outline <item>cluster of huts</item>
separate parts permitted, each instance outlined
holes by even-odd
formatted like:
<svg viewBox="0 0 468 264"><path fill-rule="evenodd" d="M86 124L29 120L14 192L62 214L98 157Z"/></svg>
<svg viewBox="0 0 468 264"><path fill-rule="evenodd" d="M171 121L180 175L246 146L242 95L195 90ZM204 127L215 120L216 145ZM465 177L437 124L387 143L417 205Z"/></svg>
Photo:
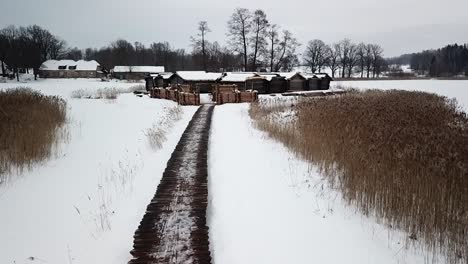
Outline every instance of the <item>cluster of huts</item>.
<svg viewBox="0 0 468 264"><path fill-rule="evenodd" d="M158 87L159 88L173 87L181 85L191 85L197 92L204 93L211 92L216 85L235 85L239 91L255 90L259 93L279 93L291 91L325 90L329 89L332 78L326 73L277 72L229 72L219 73L200 71L189 71L165 72L164 66L116 66L108 72L103 70L99 63L95 61L52 60L48 60L42 64L39 70L39 76L42 78L100 78L105 77L109 74L114 78L118 79L137 80L145 79L147 90Z"/></svg>
<svg viewBox="0 0 468 264"><path fill-rule="evenodd" d="M172 87L180 85L189 85L195 88L198 92L203 93L211 92L216 85L235 85L239 91L254 90L261 94L272 93L282 93L288 91L328 90L332 79L327 73L318 73L312 74L296 72L292 72L284 73L280 72L276 73L252 72L236 72L216 73L201 71L179 71L174 73L167 73L151 74L146 77L146 89L149 90L156 87L161 88Z"/></svg>

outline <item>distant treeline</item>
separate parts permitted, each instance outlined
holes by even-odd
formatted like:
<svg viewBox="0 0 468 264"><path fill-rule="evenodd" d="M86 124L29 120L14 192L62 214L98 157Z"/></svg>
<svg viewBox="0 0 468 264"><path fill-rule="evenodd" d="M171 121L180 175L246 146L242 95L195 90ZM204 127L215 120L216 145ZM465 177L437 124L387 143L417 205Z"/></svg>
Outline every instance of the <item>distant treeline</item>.
<svg viewBox="0 0 468 264"><path fill-rule="evenodd" d="M403 55L399 57L387 59L388 64L397 64L401 65L405 64L409 64L414 71L420 75L424 75L432 77L451 77L461 75L468 76L468 45L466 44L462 45L454 44L452 45L448 45L440 49L434 50L427 50L417 53Z"/></svg>
<svg viewBox="0 0 468 264"><path fill-rule="evenodd" d="M132 43L123 39L117 40L102 48L90 48L82 49L69 47L65 41L38 26L19 27L9 26L0 30L0 60L6 63L15 73L20 68L33 68L36 73L42 62L48 59L97 60L107 71L117 65L144 65L164 66L166 71L189 70L224 71L289 71L298 66L303 66L314 72L320 72L329 67L333 77L350 77L358 75L363 78L378 77L387 67L387 63L383 56L383 49L379 44L353 43L350 39L345 39L336 43L326 44L318 39L309 41L303 54L299 53L300 44L291 31L284 29L268 20L266 13L260 9L253 11L243 8L236 8L227 22L227 41L225 47L216 41L210 41L209 35L211 31L207 21L200 21L194 28L194 35L190 37L192 48L190 52L172 47L168 42L151 43L148 47L140 42Z"/></svg>
<svg viewBox="0 0 468 264"><path fill-rule="evenodd" d="M48 31L36 25L32 25L34 26L22 27L9 26L0 30L0 57L2 72L5 72L5 62L16 74L19 68L34 69L34 73L36 74L37 70L44 61L48 59L58 59L67 53L66 43L58 37L52 34Z"/></svg>

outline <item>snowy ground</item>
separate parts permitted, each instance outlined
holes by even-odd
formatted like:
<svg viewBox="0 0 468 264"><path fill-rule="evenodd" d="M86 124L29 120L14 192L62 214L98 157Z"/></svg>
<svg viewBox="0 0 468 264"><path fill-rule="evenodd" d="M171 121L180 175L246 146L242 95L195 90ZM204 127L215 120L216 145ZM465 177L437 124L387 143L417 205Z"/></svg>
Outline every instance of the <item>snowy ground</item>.
<svg viewBox="0 0 468 264"><path fill-rule="evenodd" d="M210 244L215 263L230 264L266 263L270 264L281 263L321 263L325 264L362 263L424 263L424 258L413 248L405 249L407 236L395 233L389 233L387 228L376 224L375 220L364 217L355 212L353 208L344 206L337 193L327 189L321 176L304 161L299 160L282 145L270 139L263 133L254 128L248 114L248 104L234 105L227 104L215 108L213 119L209 153L209 189L210 197L208 219L210 230Z"/></svg>
<svg viewBox="0 0 468 264"><path fill-rule="evenodd" d="M60 95L68 100L70 141L63 144L59 156L17 177L6 185L0 186L0 263L84 263L125 263L130 257L128 252L132 247L132 237L149 201L153 196L168 159L197 107L183 107L183 116L167 134L167 140L159 150L150 149L144 132L155 123L164 123L169 108L176 106L171 101L140 98L130 94L123 94L115 101L70 98L73 90L83 89L92 92L99 88L112 87L126 90L133 83L74 80L44 80L26 83L0 83L0 89L22 86L28 86L47 94ZM278 263L424 263L424 258L413 248L405 249L407 235L390 232L372 219L361 216L350 207L343 205L338 194L326 188L320 174L305 162L299 160L284 147L253 127L247 112L249 104L226 104L215 108L210 141L209 158L209 184L210 200L208 216L212 253L217 264ZM362 88L401 89L429 91L456 98L468 109L468 81L442 81L418 80L414 81L373 81L333 82L333 86L340 85Z"/></svg>
<svg viewBox="0 0 468 264"><path fill-rule="evenodd" d="M456 98L460 105L464 108L465 112L468 112L468 80L393 80L381 80L377 81L335 81L331 83L332 87L350 87L362 89L400 89L414 91L421 91L434 93L452 98Z"/></svg>
<svg viewBox="0 0 468 264"><path fill-rule="evenodd" d="M32 170L16 176L6 185L0 186L0 263L84 263L126 263L131 257L129 253L133 246L133 235L155 191L169 158L186 126L197 108L193 107L184 107L182 117L167 133L167 140L159 150L155 150L150 147L145 133L155 123L167 124L168 110L177 105L171 101L137 97L129 93L121 94L116 101L70 98L73 90L83 89L92 92L100 88L113 87L123 90L136 84L121 82L101 82L97 80L75 79L77 80L43 80L24 83L9 82L0 84L0 90L20 86L27 86L51 95L60 95L68 101L70 121L68 127L70 137L67 143L62 144L58 157L37 166Z"/></svg>

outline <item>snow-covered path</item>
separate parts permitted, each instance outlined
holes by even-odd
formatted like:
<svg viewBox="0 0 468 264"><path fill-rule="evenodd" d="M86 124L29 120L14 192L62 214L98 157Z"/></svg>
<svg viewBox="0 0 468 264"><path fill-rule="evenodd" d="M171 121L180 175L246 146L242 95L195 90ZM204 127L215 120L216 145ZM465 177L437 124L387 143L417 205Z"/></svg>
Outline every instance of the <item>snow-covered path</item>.
<svg viewBox="0 0 468 264"><path fill-rule="evenodd" d="M356 214L352 208L343 205L338 194L326 188L318 173L305 162L299 160L282 145L271 140L263 133L253 128L248 112L248 104L235 105L229 104L216 107L213 117L212 131L209 150L209 196L208 223L210 230L210 245L214 263L225 264L275 264L294 263L349 264L424 263L424 258L415 254L414 249L404 250L406 236L394 233L390 238L386 228L376 224L374 220Z"/></svg>
<svg viewBox="0 0 468 264"><path fill-rule="evenodd" d="M154 198L148 206L146 213L138 229L135 233L134 248L131 253L135 258L128 263L159 263L172 264L187 263L211 263L211 259L208 244L208 230L206 226L206 211L208 190L207 183L207 156L208 140L212 114L214 106L205 105L200 107L186 129L168 163Z"/></svg>

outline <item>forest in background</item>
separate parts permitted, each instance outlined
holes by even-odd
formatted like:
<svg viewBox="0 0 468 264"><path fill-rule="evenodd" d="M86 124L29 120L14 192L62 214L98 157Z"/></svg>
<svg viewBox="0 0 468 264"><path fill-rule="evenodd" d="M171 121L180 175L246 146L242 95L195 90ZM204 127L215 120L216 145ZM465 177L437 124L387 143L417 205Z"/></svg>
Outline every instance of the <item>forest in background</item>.
<svg viewBox="0 0 468 264"><path fill-rule="evenodd" d="M407 54L394 58L384 58L384 50L379 44L367 43L356 43L347 38L335 43L326 43L319 39L312 39L302 46L291 31L271 22L263 10L251 10L243 8L236 8L227 22L227 43L223 45L216 41L210 40L210 28L207 21L200 21L194 28L194 34L189 37L192 49L188 51L174 47L167 41L153 43L146 45L138 41L133 43L124 39L118 39L101 48L90 47L85 49L69 46L66 41L37 25L24 27L8 26L0 30L0 55L1 67L5 70L5 62L13 72L17 73L19 69L33 69L35 74L42 63L48 59L97 60L106 71L117 65L165 66L166 71L191 70L203 70L215 72L230 71L290 71L299 66L305 67L309 72L320 72L327 69L333 77L348 78L352 77L369 78L380 77L381 73L390 69L389 65L397 65L410 64L412 69L419 75L425 75L433 77L448 77L463 74L468 75L468 45L450 45L441 49L424 51L420 53ZM398 69L395 69L395 76L398 77Z"/></svg>

